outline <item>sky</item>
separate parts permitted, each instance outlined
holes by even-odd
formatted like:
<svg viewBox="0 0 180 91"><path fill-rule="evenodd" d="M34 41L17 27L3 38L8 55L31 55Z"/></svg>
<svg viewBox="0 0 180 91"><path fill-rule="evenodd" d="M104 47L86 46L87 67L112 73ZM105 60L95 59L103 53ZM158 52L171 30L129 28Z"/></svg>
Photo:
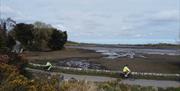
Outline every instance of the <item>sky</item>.
<svg viewBox="0 0 180 91"><path fill-rule="evenodd" d="M0 10L1 18L5 18L10 17L18 22L31 23L37 21L41 21L50 24L55 27L61 30L68 32L68 40L79 42L89 43L112 44L135 44L158 43L175 43L179 41L180 35L180 0L0 0Z"/></svg>

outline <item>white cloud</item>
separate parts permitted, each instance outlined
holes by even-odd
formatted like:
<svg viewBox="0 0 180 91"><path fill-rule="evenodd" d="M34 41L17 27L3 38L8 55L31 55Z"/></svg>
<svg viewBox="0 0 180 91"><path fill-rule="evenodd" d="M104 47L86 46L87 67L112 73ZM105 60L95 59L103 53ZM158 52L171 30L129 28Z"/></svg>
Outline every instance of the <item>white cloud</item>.
<svg viewBox="0 0 180 91"><path fill-rule="evenodd" d="M176 24L180 23L180 11L174 9L172 10L163 10L156 12L143 13L138 15L133 15L133 14L130 16L124 18L123 21L124 22L127 24L128 24L128 25L122 27L122 28L124 27L126 29L127 26L127 29L132 30L138 31L137 30L137 29L146 28L144 31L145 31L149 30L147 28L149 27L155 27L158 29L159 29L163 31L162 28L166 28L171 25L170 24L174 25L172 24L178 25ZM179 31L176 29L172 30L171 28L171 31ZM156 27L158 26L160 27L158 28ZM170 29L166 29L167 31ZM151 31L153 31L152 29Z"/></svg>
<svg viewBox="0 0 180 91"><path fill-rule="evenodd" d="M153 0L155 1L149 0L150 1L142 0L135 1L129 0L124 0L126 1L118 0L113 1L107 0L67 0L54 0L50 1L38 0L32 0L27 3L23 3L23 0L16 1L12 0L7 2L7 6L8 5L13 7L4 6L7 7L0 12L6 12L5 15L12 16L13 19L17 20L17 17L25 21L28 19L32 20L36 20L44 22L51 24L59 29L68 31L69 39L90 39L94 40L98 39L104 39L104 37L111 39L132 38L130 39L143 38L173 38L177 36L173 33L178 31L177 28L177 23L180 19L179 18L179 11L177 7L178 3L176 2L179 0ZM10 11L12 13L6 13ZM30 18L26 16L30 16Z"/></svg>
<svg viewBox="0 0 180 91"><path fill-rule="evenodd" d="M56 24L58 25L54 25L52 26L58 29L63 31L67 31L69 29L67 28L63 25L61 24Z"/></svg>
<svg viewBox="0 0 180 91"><path fill-rule="evenodd" d="M149 18L155 21L160 21L167 22L176 21L174 22L180 21L180 11L178 10L166 10L158 12L154 14L151 14L153 15Z"/></svg>
<svg viewBox="0 0 180 91"><path fill-rule="evenodd" d="M28 20L28 18L31 18L25 15L21 12L12 8L9 6L5 5L1 5L0 8L1 17L3 18L7 18L10 17L16 20L17 21L21 21Z"/></svg>
<svg viewBox="0 0 180 91"><path fill-rule="evenodd" d="M11 8L7 6L1 5L0 8L0 12L3 13L9 12L13 12L15 11Z"/></svg>

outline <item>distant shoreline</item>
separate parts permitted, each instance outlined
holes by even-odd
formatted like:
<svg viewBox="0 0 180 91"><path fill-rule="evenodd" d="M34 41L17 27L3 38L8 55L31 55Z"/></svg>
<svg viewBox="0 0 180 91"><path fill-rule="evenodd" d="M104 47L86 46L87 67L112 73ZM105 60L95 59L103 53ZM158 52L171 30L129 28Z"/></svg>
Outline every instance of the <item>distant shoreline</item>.
<svg viewBox="0 0 180 91"><path fill-rule="evenodd" d="M86 46L101 47L108 47L112 48L110 47L117 48L138 48L143 49L141 48L156 49L180 49L180 44L170 44L166 43L152 44L102 44L88 43L83 43L73 42L71 41L66 43L69 43L65 46Z"/></svg>

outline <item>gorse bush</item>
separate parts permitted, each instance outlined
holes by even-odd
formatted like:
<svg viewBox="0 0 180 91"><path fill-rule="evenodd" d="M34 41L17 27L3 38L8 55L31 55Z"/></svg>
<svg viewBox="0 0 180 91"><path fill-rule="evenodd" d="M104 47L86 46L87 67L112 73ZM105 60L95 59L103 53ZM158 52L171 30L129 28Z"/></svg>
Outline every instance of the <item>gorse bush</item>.
<svg viewBox="0 0 180 91"><path fill-rule="evenodd" d="M0 78L1 76L0 81L1 79L0 86L0 91L58 91L56 90L55 89L55 88L52 83L48 83L47 81L42 81L42 80L40 81L36 80L38 81L31 80L20 74L19 73L19 72L15 66L13 66L6 64L1 63L0 66Z"/></svg>
<svg viewBox="0 0 180 91"><path fill-rule="evenodd" d="M9 56L5 54L0 54L0 63L8 63L9 61Z"/></svg>
<svg viewBox="0 0 180 91"><path fill-rule="evenodd" d="M20 75L18 70L17 70L15 66L13 66L6 64L1 63L0 65L1 73L0 71L1 78L0 91L22 91L20 90L25 91L31 91L29 90L24 90L30 86L27 85L28 81L27 83L27 78L26 78L22 75Z"/></svg>
<svg viewBox="0 0 180 91"><path fill-rule="evenodd" d="M24 57L24 55L20 54L22 55L20 55L13 53L0 53L0 63L2 63L10 65L16 67L16 68L19 72L20 74L25 75L26 75L26 71L25 70L24 71L25 67L27 67L28 62Z"/></svg>
<svg viewBox="0 0 180 91"><path fill-rule="evenodd" d="M26 75L26 71L24 70L26 66L27 67L28 62L25 58L24 55L20 54L10 53L7 55L9 56L9 60L8 64L11 65L15 66L19 71L21 73L19 74Z"/></svg>
<svg viewBox="0 0 180 91"><path fill-rule="evenodd" d="M23 55L11 54L0 54L0 85L0 91L58 91L54 89L56 88L55 87L54 83L58 83L55 81L53 83L53 79L49 82L45 80L32 80L27 78L26 75L28 74L23 73L24 69L23 65L26 64L26 60L23 59Z"/></svg>

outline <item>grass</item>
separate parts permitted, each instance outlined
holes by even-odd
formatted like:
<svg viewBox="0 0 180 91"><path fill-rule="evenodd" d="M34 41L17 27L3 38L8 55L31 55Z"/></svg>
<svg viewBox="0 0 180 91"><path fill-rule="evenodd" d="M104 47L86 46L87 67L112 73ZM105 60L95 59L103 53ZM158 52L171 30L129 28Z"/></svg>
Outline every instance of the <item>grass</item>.
<svg viewBox="0 0 180 91"><path fill-rule="evenodd" d="M180 88L166 88L166 89L154 87L145 87L134 85L130 85L120 84L116 81L110 82L103 82L99 83L91 82L79 81L81 82L68 81L70 82L62 82L60 88L61 91L179 91Z"/></svg>
<svg viewBox="0 0 180 91"><path fill-rule="evenodd" d="M66 46L70 46L79 45L81 43L71 41L67 41L65 45Z"/></svg>

